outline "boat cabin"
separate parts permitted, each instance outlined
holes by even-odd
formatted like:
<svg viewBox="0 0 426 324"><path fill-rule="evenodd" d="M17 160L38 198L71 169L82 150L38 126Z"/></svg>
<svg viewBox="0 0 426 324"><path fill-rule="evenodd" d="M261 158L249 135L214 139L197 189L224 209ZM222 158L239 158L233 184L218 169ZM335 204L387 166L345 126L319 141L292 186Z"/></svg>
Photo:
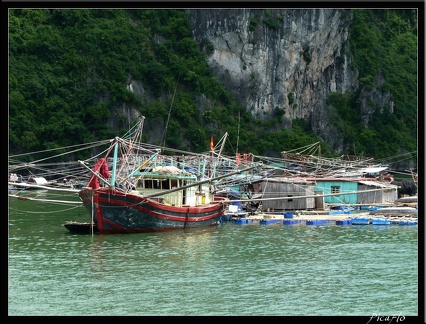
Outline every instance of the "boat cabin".
<svg viewBox="0 0 426 324"><path fill-rule="evenodd" d="M154 168L148 172L137 172L133 174L137 179L135 189L143 195L154 195L158 193L161 194L157 197L165 204L176 206L181 206L185 205L192 206L200 205L208 203L214 200L214 196L210 189L210 184L207 183L191 186L200 180L194 174L173 166L162 166ZM183 190L178 189L183 187Z"/></svg>

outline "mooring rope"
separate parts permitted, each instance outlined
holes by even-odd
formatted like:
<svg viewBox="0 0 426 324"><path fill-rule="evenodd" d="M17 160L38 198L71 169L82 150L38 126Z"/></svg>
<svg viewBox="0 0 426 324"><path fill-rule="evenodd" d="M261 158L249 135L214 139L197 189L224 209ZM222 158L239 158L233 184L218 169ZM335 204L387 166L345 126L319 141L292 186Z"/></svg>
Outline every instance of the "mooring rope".
<svg viewBox="0 0 426 324"><path fill-rule="evenodd" d="M45 212L47 211L42 211L38 212L34 211L23 210L9 207L9 210L15 210L13 211L23 212L31 214L47 214L60 213L72 210L77 208L81 208L83 206L73 206L73 207L66 209L55 211Z"/></svg>
<svg viewBox="0 0 426 324"><path fill-rule="evenodd" d="M91 233L93 238L94 232L94 195L92 190L91 196L92 194L91 201L91 208L92 206L91 211Z"/></svg>

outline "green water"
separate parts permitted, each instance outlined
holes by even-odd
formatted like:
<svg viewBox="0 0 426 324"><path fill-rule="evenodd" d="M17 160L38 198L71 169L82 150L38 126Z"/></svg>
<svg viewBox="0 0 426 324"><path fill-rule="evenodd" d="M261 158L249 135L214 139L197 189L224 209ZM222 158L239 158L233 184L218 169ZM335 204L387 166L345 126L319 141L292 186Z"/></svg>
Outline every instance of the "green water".
<svg viewBox="0 0 426 324"><path fill-rule="evenodd" d="M239 225L229 222L211 228L163 233L112 235L92 235L72 234L60 225L70 220L89 221L88 216L82 207L26 201L9 198L8 316L21 315L124 315L211 315L316 315L366 316L365 324L373 315L417 316L419 312L418 226L376 226L368 225L350 226L267 225L253 224Z"/></svg>

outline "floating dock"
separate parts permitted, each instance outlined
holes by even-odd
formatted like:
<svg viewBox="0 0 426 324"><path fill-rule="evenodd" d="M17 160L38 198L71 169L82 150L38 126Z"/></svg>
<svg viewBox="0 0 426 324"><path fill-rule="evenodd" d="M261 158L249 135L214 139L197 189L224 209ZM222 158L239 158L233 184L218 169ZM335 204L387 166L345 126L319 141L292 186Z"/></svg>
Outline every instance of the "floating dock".
<svg viewBox="0 0 426 324"><path fill-rule="evenodd" d="M222 218L222 221L230 221L238 225L252 224L269 225L313 225L317 226L330 225L341 225L339 226L351 225L417 225L417 217L409 217L405 215L388 217L385 217L377 215L372 215L367 212L363 212L354 214L338 214L316 213L299 213L295 214L291 213L277 214L265 213L261 213L253 215L245 215L242 217L238 216Z"/></svg>

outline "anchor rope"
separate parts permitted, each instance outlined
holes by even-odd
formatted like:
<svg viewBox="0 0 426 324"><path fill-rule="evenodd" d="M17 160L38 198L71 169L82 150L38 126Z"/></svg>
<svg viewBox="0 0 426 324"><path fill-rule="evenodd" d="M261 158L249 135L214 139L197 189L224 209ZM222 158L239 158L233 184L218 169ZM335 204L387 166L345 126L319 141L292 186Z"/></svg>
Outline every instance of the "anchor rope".
<svg viewBox="0 0 426 324"><path fill-rule="evenodd" d="M46 211L37 212L35 211L31 211L19 209L14 208L10 207L9 206L9 210L12 210L20 212L24 212L30 214L47 214L60 213L72 210L77 208L81 208L83 206L73 206L73 207L66 209L55 211L46 212Z"/></svg>

